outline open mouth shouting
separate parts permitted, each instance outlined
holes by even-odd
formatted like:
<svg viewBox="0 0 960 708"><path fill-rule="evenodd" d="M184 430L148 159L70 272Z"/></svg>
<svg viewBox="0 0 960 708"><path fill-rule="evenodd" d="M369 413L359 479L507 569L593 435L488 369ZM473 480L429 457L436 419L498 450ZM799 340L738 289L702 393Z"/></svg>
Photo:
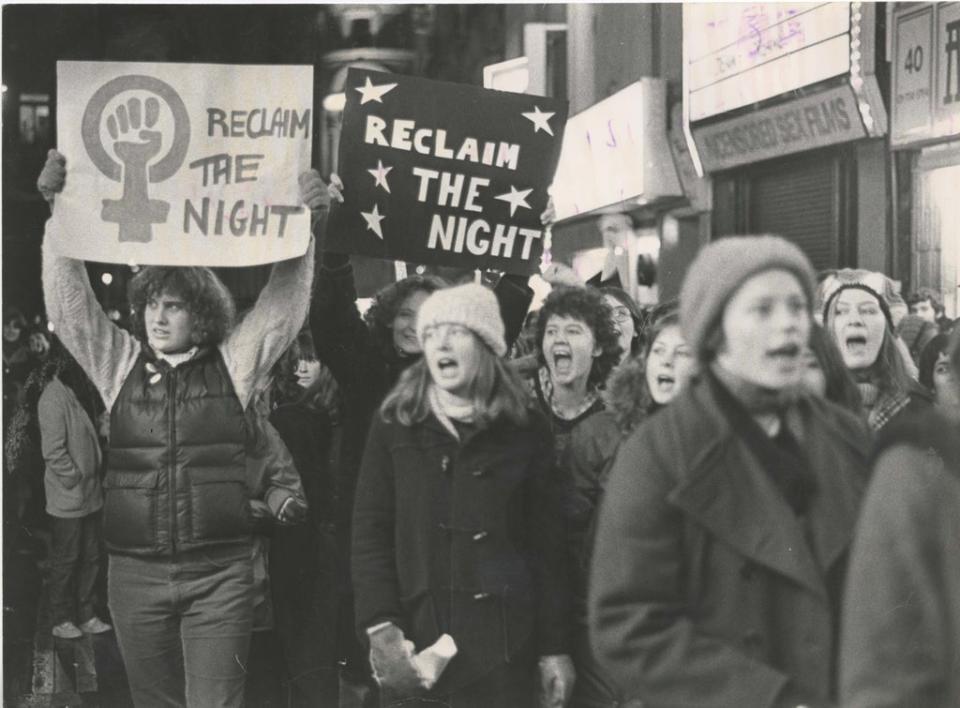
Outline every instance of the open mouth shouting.
<svg viewBox="0 0 960 708"><path fill-rule="evenodd" d="M551 356L552 368L555 374L561 376L568 376L572 373L573 367L573 358L572 351L566 346L556 346L551 351Z"/></svg>
<svg viewBox="0 0 960 708"><path fill-rule="evenodd" d="M447 379L456 378L459 372L459 364L455 357L447 356L442 356L437 361L437 369L441 377Z"/></svg>
<svg viewBox="0 0 960 708"><path fill-rule="evenodd" d="M792 364L796 362L802 352L802 348L798 344L790 343L771 349L767 351L767 356L780 361L783 363Z"/></svg>

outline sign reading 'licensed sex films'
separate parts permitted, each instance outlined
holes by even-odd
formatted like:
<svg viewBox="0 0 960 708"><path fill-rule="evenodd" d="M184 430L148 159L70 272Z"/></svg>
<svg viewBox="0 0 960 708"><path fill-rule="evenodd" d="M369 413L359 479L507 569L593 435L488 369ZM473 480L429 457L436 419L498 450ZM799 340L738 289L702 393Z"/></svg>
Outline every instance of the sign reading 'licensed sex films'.
<svg viewBox="0 0 960 708"><path fill-rule="evenodd" d="M62 255L85 260L146 265L248 266L293 258L306 252L310 236L310 215L299 199L298 175L309 168L312 140L312 67L96 62L58 62L58 148L67 158L67 179L63 192L57 196L51 226L52 247Z"/></svg>
<svg viewBox="0 0 960 708"><path fill-rule="evenodd" d="M538 271L545 232L540 220L559 157L567 111L565 101L496 91L414 77L350 69L345 88L347 99L340 142L339 169L344 185L344 203L333 208L328 225L326 247L331 250L410 262L493 269L528 274Z"/></svg>

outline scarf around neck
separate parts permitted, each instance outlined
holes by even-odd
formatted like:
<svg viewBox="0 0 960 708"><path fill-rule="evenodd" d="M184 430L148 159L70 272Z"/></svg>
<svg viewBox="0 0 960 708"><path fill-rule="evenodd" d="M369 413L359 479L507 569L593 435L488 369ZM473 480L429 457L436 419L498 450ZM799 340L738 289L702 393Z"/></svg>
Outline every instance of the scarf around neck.
<svg viewBox="0 0 960 708"><path fill-rule="evenodd" d="M473 401L457 396L438 387L431 383L428 392L428 399L432 411L444 428L459 440L460 436L454 421L468 424L474 422L475 416L475 407Z"/></svg>

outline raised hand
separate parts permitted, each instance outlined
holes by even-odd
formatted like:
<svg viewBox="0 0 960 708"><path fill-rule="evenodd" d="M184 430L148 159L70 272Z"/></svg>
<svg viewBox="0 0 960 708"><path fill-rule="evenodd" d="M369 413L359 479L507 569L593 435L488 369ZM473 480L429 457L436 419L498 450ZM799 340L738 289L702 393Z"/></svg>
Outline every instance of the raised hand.
<svg viewBox="0 0 960 708"><path fill-rule="evenodd" d="M47 159L37 181L37 189L52 208L56 194L60 193L65 185L66 171L66 158L54 148L48 151Z"/></svg>

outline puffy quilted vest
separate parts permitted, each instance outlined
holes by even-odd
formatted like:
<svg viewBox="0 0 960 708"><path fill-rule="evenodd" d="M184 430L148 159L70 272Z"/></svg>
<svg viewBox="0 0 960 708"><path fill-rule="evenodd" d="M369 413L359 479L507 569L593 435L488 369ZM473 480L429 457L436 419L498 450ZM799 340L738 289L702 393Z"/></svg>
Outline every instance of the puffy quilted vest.
<svg viewBox="0 0 960 708"><path fill-rule="evenodd" d="M242 408L218 349L201 350L193 359L174 368L143 351L122 387L111 412L111 441L104 487L104 536L108 552L142 556L165 556L201 547L246 541L251 536L252 520L248 507L245 480L245 452L246 430Z"/></svg>

